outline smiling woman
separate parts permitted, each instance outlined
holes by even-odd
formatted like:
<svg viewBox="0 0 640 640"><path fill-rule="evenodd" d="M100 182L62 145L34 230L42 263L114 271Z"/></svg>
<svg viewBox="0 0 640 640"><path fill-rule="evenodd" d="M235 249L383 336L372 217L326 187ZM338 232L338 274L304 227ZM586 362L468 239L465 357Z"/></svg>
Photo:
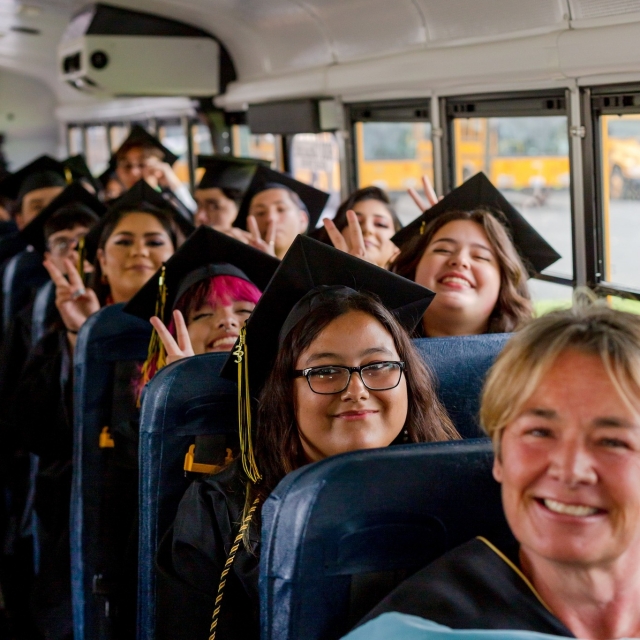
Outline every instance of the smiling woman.
<svg viewBox="0 0 640 640"><path fill-rule="evenodd" d="M546 632L562 636L596 639L639 637L640 628L640 500L637 489L640 484L640 322L636 316L577 299L572 309L555 312L532 322L511 339L491 370L483 394L480 418L495 447L494 477L501 483L504 512L517 544L500 551L490 541L478 538L453 550L402 584L368 615L370 632L375 629L377 615L397 610L456 628L511 629Z"/></svg>

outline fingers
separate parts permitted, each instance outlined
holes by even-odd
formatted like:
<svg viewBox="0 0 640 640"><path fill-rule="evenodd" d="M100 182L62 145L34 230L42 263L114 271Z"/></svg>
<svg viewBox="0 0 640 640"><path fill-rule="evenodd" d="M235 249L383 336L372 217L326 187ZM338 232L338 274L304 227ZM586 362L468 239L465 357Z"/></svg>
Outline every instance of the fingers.
<svg viewBox="0 0 640 640"><path fill-rule="evenodd" d="M45 268L48 272L57 289L66 289L71 290L70 284L67 281L64 276L56 266L49 260L45 260L43 264Z"/></svg>
<svg viewBox="0 0 640 640"><path fill-rule="evenodd" d="M262 240L257 221L253 215L249 215L247 218L247 228L253 239L257 241Z"/></svg>
<svg viewBox="0 0 640 640"><path fill-rule="evenodd" d="M73 290L82 289L84 288L84 284L81 277L78 272L76 266L72 261L65 257L64 261L67 271L67 276Z"/></svg>
<svg viewBox="0 0 640 640"><path fill-rule="evenodd" d="M349 248L346 241L332 220L324 217L323 222L324 226L334 247L340 250L345 252L349 252Z"/></svg>
<svg viewBox="0 0 640 640"><path fill-rule="evenodd" d="M155 329L165 348L165 350L168 356L177 356L182 355L182 351L180 349L178 344L173 337L160 318L154 315L150 320L150 322Z"/></svg>
<svg viewBox="0 0 640 640"><path fill-rule="evenodd" d="M265 240L270 247L275 247L276 230L277 230L275 221L271 219L268 223L266 236Z"/></svg>
<svg viewBox="0 0 640 640"><path fill-rule="evenodd" d="M430 208L428 202L421 197L415 189L409 187L408 193L414 202L421 212L423 212L429 208Z"/></svg>
<svg viewBox="0 0 640 640"><path fill-rule="evenodd" d="M438 203L439 200L428 176L426 174L422 176L422 181L425 195L431 207Z"/></svg>
<svg viewBox="0 0 640 640"><path fill-rule="evenodd" d="M365 245L361 227L354 210L348 210L346 215L348 220L349 234L351 249L350 253L353 255L364 258L366 253Z"/></svg>
<svg viewBox="0 0 640 640"><path fill-rule="evenodd" d="M182 353L186 356L194 355L189 333L184 317L180 310L175 309L173 313L174 322L176 327L176 333L178 340L178 345Z"/></svg>

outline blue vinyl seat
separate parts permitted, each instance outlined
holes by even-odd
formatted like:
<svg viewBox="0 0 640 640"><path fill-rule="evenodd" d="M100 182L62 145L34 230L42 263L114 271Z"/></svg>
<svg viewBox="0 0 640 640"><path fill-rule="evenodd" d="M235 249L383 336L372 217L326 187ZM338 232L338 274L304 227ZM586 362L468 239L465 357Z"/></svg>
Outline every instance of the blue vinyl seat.
<svg viewBox="0 0 640 640"><path fill-rule="evenodd" d="M29 303L34 292L48 281L49 277L42 263L43 259L42 255L35 251L25 250L12 257L6 264L2 275L3 311L2 325L5 335L13 317Z"/></svg>
<svg viewBox="0 0 640 640"><path fill-rule="evenodd" d="M454 424L463 438L475 438L484 436L479 427L478 418L481 392L484 380L488 370L504 346L511 334L502 333L440 338L427 338L415 340L415 344L423 358L429 365L436 378L438 395L448 412Z"/></svg>
<svg viewBox="0 0 640 640"><path fill-rule="evenodd" d="M146 389L142 408L140 426L140 514L138 604L138 640L151 640L155 639L155 612L156 602L155 557L160 539L174 520L178 504L190 481L183 472L184 456L196 436L219 434L235 434L237 430L237 400L235 384L217 377L227 355L209 354L182 361L168 367L155 376ZM440 397L463 437L477 437L480 433L477 421L480 392L485 374L508 338L508 334L489 335L415 340L415 344L435 375Z"/></svg>
<svg viewBox="0 0 640 640"><path fill-rule="evenodd" d="M499 545L510 536L502 511L499 486L492 478L491 469L493 457L490 443L486 440L468 440L446 443L407 445L340 455L300 469L285 477L265 503L262 512L262 549L260 566L261 640L333 640L341 637L403 579L447 551L479 535L484 535Z"/></svg>
<svg viewBox="0 0 640 640"><path fill-rule="evenodd" d="M109 638L104 599L93 595L100 588L95 579L100 560L99 537L101 502L104 490L107 451L99 446L101 430L110 423L114 377L118 363L132 363L145 361L152 327L149 323L123 312L121 303L104 308L89 318L80 330L74 355L74 420L73 473L71 503L71 561L74 638L78 640Z"/></svg>
<svg viewBox="0 0 640 640"><path fill-rule="evenodd" d="M144 393L140 423L140 498L138 608L138 640L155 638L156 582L155 559L160 538L172 524L181 498L192 480L183 470L185 455L196 438L204 436L229 436L233 439L237 434L237 401L236 384L218 376L228 354L207 354L180 361L162 370L151 380Z"/></svg>

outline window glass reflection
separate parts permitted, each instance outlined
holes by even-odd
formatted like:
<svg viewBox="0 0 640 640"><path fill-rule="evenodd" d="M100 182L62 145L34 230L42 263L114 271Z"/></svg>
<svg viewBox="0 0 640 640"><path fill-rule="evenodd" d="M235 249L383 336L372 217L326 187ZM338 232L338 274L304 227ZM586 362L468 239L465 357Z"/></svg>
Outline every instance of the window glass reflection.
<svg viewBox="0 0 640 640"><path fill-rule="evenodd" d="M637 241L637 231L640 219L640 113L620 116L602 116L600 124L602 157L603 229L604 255L604 279L612 283L640 290L640 254Z"/></svg>
<svg viewBox="0 0 640 640"><path fill-rule="evenodd" d="M318 134L297 134L292 137L290 164L293 176L298 180L315 187L330 194L330 198L323 212L322 217L333 217L340 203L341 198L340 185L339 147L334 134L330 133L322 133Z"/></svg>
<svg viewBox="0 0 640 640"><path fill-rule="evenodd" d="M93 175L100 175L107 168L111 155L110 144L109 146L107 126L102 125L86 126L86 143L87 147L85 151L86 160L87 164Z"/></svg>
<svg viewBox="0 0 640 640"><path fill-rule="evenodd" d="M455 119L453 125L455 168L455 185L460 184L481 170L532 225L561 255L562 259L549 267L545 273L573 279L573 260L567 120L565 116L510 117Z"/></svg>
<svg viewBox="0 0 640 640"><path fill-rule="evenodd" d="M237 156L257 158L267 160L271 163L272 168L277 169L276 162L276 137L272 134L252 135L247 125L233 125L232 131L233 155Z"/></svg>
<svg viewBox="0 0 640 640"><path fill-rule="evenodd" d="M358 187L374 185L387 191L403 224L407 224L421 213L407 193L407 189L413 187L422 193L422 176L426 174L433 183L433 148L431 138L431 124L427 122L358 122L355 126Z"/></svg>

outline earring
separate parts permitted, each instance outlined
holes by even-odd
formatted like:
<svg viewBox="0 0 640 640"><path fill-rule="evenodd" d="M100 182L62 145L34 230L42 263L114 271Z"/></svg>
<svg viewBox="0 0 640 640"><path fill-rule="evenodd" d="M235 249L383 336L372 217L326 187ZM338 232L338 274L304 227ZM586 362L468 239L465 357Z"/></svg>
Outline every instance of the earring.
<svg viewBox="0 0 640 640"><path fill-rule="evenodd" d="M409 436L408 431L409 430L405 429L403 431L403 443L408 443L409 441Z"/></svg>

